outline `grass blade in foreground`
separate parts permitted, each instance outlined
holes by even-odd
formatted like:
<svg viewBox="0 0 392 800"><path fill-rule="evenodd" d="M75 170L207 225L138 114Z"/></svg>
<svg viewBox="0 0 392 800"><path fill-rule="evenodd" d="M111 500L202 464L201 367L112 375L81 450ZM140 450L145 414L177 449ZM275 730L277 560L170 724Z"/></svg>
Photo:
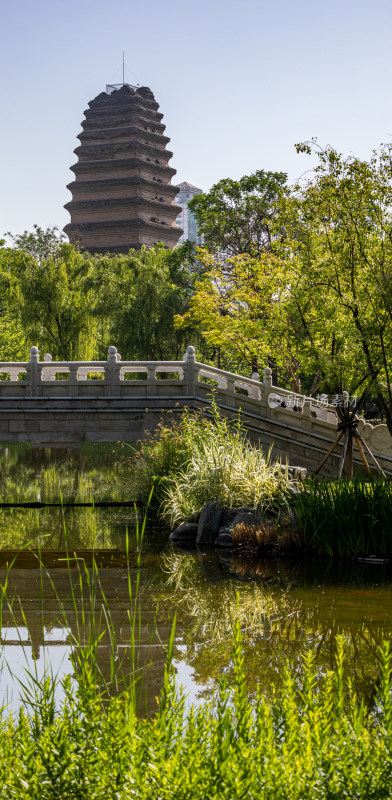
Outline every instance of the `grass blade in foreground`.
<svg viewBox="0 0 392 800"><path fill-rule="evenodd" d="M250 701L244 690L242 643L239 625L233 626L233 653L235 684L231 690L224 679L215 700L186 712L182 691L177 692L169 666L161 705L153 719L143 720L136 717L130 693L126 689L120 696L104 696L96 690L91 670L82 662L76 688L67 680L63 682L65 700L61 708L53 709L53 688L48 679L40 686L40 701L32 718L22 711L17 719L4 717L0 726L0 798L24 800L109 800L149 800L156 797L165 800L229 800L238 799L336 800L346 797L366 800L391 798L392 762L392 739L391 652L388 644L380 652L380 691L376 707L370 712L356 698L344 676L344 643L338 640L335 671L321 677L317 674L311 653L304 657L302 674L293 674L287 666L282 688L273 692L269 699L259 694Z"/></svg>

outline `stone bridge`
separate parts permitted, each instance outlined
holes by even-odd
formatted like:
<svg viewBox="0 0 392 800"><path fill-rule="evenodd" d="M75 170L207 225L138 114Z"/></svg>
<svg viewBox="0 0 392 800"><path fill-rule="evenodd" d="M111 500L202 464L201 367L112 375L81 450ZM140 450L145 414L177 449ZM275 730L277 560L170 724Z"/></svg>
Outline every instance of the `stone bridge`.
<svg viewBox="0 0 392 800"><path fill-rule="evenodd" d="M189 346L182 361L122 361L115 347L109 347L107 361L53 361L48 353L41 362L36 346L31 348L29 362L0 362L0 443L29 442L43 446L70 445L82 442L133 442L144 438L155 429L165 413L179 414L185 407L200 413L211 413L212 394L222 412L230 418L237 419L240 410L242 423L250 439L286 462L314 470L335 440L337 419L334 406L273 386L271 369L265 368L262 377L254 373L250 379L196 361L194 348ZM392 439L385 424L373 426L360 419L359 431L387 473L392 474ZM341 443L323 468L324 474L335 474L343 448ZM359 455L354 448L356 463L361 464Z"/></svg>

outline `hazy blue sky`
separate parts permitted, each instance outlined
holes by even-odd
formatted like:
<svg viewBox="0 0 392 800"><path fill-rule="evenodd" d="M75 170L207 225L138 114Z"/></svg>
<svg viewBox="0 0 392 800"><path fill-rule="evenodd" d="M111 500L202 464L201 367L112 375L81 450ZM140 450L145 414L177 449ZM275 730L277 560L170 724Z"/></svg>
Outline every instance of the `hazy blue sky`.
<svg viewBox="0 0 392 800"><path fill-rule="evenodd" d="M110 83L121 80L122 50L125 54L128 82L149 86L159 102L174 155L171 164L178 170L174 182L188 180L205 190L222 177L238 177L261 168L286 171L292 181L312 165L310 159L295 154L294 143L314 136L344 152L368 158L373 148L392 138L391 0L267 0L187 0L148 0L119 0L111 3L101 0L0 0L2 97L0 134L1 148L0 234L8 230L18 233L34 224L63 226L70 218L62 205L71 199L66 186L74 177L68 168L77 160L73 153L87 103Z"/></svg>

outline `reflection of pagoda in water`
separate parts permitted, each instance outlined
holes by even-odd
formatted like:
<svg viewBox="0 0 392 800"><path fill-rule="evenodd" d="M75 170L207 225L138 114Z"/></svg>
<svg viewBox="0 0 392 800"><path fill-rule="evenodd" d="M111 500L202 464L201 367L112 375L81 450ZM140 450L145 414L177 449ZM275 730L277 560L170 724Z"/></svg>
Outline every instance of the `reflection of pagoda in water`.
<svg viewBox="0 0 392 800"><path fill-rule="evenodd" d="M172 249L177 243L182 230L175 226L178 208L173 202L179 188L171 185L171 179L176 170L167 165L173 154L165 147L170 140L164 134L163 116L151 90L146 87L136 87L125 84L109 86L90 102L82 124L83 130L79 137L81 144L75 151L79 161L71 168L75 174L75 179L68 187L72 193L72 200L64 206L70 211L71 221L64 229L72 243L78 243L83 249L96 253L108 252L127 253L130 248L139 248L143 245L150 246L159 240Z"/></svg>

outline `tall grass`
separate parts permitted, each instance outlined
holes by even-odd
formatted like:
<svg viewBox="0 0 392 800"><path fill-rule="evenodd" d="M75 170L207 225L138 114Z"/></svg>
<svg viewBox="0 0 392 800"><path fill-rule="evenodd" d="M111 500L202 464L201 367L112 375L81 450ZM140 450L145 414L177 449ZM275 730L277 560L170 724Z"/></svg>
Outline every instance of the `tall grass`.
<svg viewBox="0 0 392 800"><path fill-rule="evenodd" d="M224 677L213 701L187 709L183 691L177 690L169 658L159 704L153 717L143 721L136 715L131 688L108 698L98 691L88 663L82 661L76 677L76 690L68 678L62 682L64 697L61 707L56 707L54 680L48 677L35 684L34 697L29 697L17 718L3 716L0 726L0 797L22 800L150 800L157 797L166 800L228 800L239 798L254 800L312 800L390 798L392 773L392 739L391 654L388 644L380 652L380 691L372 713L358 700L344 674L344 645L338 641L335 670L321 677L317 672L312 653L305 654L301 674L286 668L281 688L273 690L269 700L259 692L250 700L246 692L240 624L234 623L233 652L234 684L230 688Z"/></svg>
<svg viewBox="0 0 392 800"><path fill-rule="evenodd" d="M276 516L288 504L287 497L288 490L296 484L278 462L273 463L262 451L248 443L239 421L233 423L221 415L217 406L212 404L212 420L186 412L180 423L171 427L162 426L154 437L143 446L131 463L131 467L135 472L140 498L151 490L151 485L155 484L154 501L161 517L174 525L189 519L209 501L216 501L224 507L248 506Z"/></svg>
<svg viewBox="0 0 392 800"><path fill-rule="evenodd" d="M198 435L203 426L202 420L186 410L180 421L171 415L162 420L152 436L137 447L126 445L123 459L127 465L130 473L130 480L135 497L142 502L146 502L150 495L152 488L154 489L149 508L159 517L163 499L169 481L182 470L189 460L191 456L194 438ZM132 451L131 457L127 454Z"/></svg>
<svg viewBox="0 0 392 800"><path fill-rule="evenodd" d="M367 481L362 478L357 478L352 481L309 480L304 483L303 490L295 495L293 506L299 529L303 533L305 546L319 553L324 553L330 556L391 555L392 551L392 485L390 481L378 479Z"/></svg>
<svg viewBox="0 0 392 800"><path fill-rule="evenodd" d="M59 566L67 569L69 590L60 574L60 596L57 590L56 575L44 566L44 554L37 540L33 541L34 548L33 554L39 569L40 597L42 608L40 612L43 644L47 627L45 608L50 597L49 610L50 627L61 627L66 634L66 638L73 677L72 689L79 690L86 680L89 684L89 689L107 700L113 693L122 694L125 690L137 711L147 707L143 682L148 673L150 651L153 639L157 632L156 616L149 614L150 628L149 633L142 629L142 582L141 555L146 523L146 515L141 523L137 522L132 538L132 551L130 547L130 537L126 533L124 554L127 580L122 596L122 604L126 603L122 620L121 636L128 636L128 647L120 647L110 605L101 582L101 576L94 554L94 544L87 564L73 548L64 517L63 526L65 555L61 555ZM27 664L28 660L26 649L19 632L20 626L29 632L31 615L28 601L10 595L11 574L17 555L5 571L4 585L0 585L0 632L3 628L14 628ZM22 694L31 706L29 697L35 695L35 686L42 690L36 663L32 672L26 669L27 683L21 684ZM50 687L54 698L57 679L51 674L45 674L45 681ZM12 676L12 670L3 658L1 668L8 668ZM36 638L37 632L33 621L33 632ZM67 680L62 688L67 689Z"/></svg>

